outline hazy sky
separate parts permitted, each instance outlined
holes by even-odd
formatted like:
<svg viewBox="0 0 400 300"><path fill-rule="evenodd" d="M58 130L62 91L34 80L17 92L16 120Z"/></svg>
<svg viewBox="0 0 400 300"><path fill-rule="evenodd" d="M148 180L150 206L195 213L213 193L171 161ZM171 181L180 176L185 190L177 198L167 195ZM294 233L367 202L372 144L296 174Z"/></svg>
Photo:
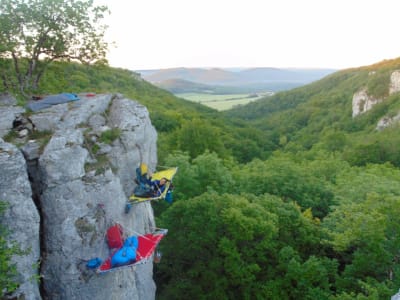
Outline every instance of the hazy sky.
<svg viewBox="0 0 400 300"><path fill-rule="evenodd" d="M107 39L116 43L116 48L112 48L108 57L111 66L135 70L181 67L299 67L344 69L372 64L383 60L400 57L399 18L400 0L395 0L95 0L97 4L106 4L112 12L104 21L110 26L107 32Z"/></svg>

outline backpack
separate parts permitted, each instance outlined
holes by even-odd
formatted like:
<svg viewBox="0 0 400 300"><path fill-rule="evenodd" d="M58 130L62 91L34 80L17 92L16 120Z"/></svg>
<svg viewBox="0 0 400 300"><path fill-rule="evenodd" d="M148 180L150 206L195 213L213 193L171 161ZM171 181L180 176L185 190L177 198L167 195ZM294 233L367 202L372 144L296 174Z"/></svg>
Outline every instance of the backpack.
<svg viewBox="0 0 400 300"><path fill-rule="evenodd" d="M107 239L108 245L110 249L115 248L121 248L123 245L122 229L120 225L118 224L111 226L107 231Z"/></svg>

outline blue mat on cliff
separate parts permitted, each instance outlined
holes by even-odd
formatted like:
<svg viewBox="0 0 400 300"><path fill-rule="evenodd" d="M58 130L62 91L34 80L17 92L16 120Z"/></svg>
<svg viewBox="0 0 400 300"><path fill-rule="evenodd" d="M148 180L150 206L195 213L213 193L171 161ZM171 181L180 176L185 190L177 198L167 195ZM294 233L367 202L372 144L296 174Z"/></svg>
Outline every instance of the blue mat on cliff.
<svg viewBox="0 0 400 300"><path fill-rule="evenodd" d="M35 112L52 106L55 105L79 100L79 98L76 94L68 93L60 93L62 94L51 95L47 96L41 100L33 101L27 104L27 108Z"/></svg>

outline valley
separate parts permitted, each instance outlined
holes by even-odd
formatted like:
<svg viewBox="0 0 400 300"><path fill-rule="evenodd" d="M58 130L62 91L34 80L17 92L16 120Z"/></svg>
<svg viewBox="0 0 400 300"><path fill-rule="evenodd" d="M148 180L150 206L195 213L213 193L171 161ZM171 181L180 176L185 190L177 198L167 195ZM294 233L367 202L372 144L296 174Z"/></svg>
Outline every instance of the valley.
<svg viewBox="0 0 400 300"><path fill-rule="evenodd" d="M264 97L271 96L275 93L271 92L259 92L261 93L233 94L217 94L195 93L178 93L174 95L177 97L204 105L217 110L220 111L228 110L236 106L248 104L249 103L260 99Z"/></svg>

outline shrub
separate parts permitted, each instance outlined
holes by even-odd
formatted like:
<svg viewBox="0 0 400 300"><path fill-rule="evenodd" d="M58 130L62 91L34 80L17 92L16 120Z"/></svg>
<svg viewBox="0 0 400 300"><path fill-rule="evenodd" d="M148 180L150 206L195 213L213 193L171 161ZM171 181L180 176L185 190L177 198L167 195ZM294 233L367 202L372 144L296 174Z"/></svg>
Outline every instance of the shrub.
<svg viewBox="0 0 400 300"><path fill-rule="evenodd" d="M102 133L100 137L100 141L107 144L110 144L115 140L120 137L121 133L121 130L118 128L112 128L114 129L107 130Z"/></svg>

